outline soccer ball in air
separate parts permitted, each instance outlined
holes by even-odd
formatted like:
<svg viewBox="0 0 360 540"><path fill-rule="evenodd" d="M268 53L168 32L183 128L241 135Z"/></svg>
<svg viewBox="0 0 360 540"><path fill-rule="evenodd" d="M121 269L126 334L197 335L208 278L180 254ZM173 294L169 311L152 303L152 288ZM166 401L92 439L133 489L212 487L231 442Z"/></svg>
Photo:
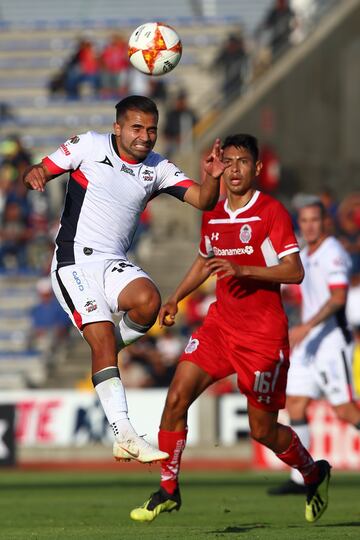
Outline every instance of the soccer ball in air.
<svg viewBox="0 0 360 540"><path fill-rule="evenodd" d="M173 70L180 60L182 52L182 45L178 34L173 28L164 23L156 22L148 22L136 28L130 37L128 47L129 58L132 65L139 71L148 75L158 76L163 75Z"/></svg>

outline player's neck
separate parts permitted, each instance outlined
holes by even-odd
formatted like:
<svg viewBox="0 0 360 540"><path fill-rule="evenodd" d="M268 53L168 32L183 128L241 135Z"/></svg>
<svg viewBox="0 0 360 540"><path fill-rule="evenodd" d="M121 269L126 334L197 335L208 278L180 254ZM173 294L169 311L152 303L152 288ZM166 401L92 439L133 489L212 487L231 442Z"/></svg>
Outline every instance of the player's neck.
<svg viewBox="0 0 360 540"><path fill-rule="evenodd" d="M243 194L234 194L229 192L227 193L228 205L230 209L230 210L235 211L246 206L249 203L253 196L256 190L254 189L250 189L250 190Z"/></svg>
<svg viewBox="0 0 360 540"><path fill-rule="evenodd" d="M309 242L308 247L308 255L310 255L316 251L321 245L325 240L328 237L326 236L328 235L324 234L316 241L310 244Z"/></svg>

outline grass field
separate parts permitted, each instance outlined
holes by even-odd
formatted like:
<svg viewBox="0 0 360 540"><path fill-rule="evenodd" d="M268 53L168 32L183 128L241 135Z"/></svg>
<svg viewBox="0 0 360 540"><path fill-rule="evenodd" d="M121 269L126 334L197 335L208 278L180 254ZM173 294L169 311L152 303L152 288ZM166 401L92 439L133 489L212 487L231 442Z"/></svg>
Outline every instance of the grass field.
<svg viewBox="0 0 360 540"><path fill-rule="evenodd" d="M302 496L280 497L269 497L265 489L286 477L281 474L240 472L232 473L184 473L182 477L183 506L181 511L162 515L151 524L140 524L132 522L128 517L130 509L142 503L157 485L158 474L156 470L147 473L91 472L40 472L0 471L0 488L1 506L0 539L50 539L96 539L139 540L154 539L158 540L219 539L310 540L314 539L333 540L360 538L360 474L333 474L330 505L324 517L315 526L304 522L304 500Z"/></svg>

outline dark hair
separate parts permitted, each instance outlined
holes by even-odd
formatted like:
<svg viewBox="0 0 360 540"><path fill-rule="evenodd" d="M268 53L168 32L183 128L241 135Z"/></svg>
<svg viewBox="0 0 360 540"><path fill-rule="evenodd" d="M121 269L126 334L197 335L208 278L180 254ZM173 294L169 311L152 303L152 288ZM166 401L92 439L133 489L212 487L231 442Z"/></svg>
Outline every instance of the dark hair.
<svg viewBox="0 0 360 540"><path fill-rule="evenodd" d="M128 110L137 110L146 113L150 113L155 115L157 119L159 115L157 107L154 101L149 98L144 96L132 95L133 96L128 96L116 104L115 108L116 110L116 121L119 122L125 115Z"/></svg>
<svg viewBox="0 0 360 540"><path fill-rule="evenodd" d="M226 138L222 146L223 151L226 147L234 146L240 148L244 148L248 150L251 154L255 163L259 160L259 154L258 143L257 138L251 135L247 134L234 134L236 135L231 135Z"/></svg>

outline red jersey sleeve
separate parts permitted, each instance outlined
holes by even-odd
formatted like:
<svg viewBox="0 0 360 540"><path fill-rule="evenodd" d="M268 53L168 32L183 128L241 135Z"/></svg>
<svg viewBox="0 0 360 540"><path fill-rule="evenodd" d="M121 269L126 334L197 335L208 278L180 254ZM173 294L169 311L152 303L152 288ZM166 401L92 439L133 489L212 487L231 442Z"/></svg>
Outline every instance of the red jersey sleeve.
<svg viewBox="0 0 360 540"><path fill-rule="evenodd" d="M210 237L208 233L208 225L209 217L207 212L204 212L202 216L201 233L200 243L199 248L199 254L204 257L209 258L214 256L213 247L212 249L211 241Z"/></svg>
<svg viewBox="0 0 360 540"><path fill-rule="evenodd" d="M280 259L287 255L301 251L300 250L294 231L291 218L288 212L280 202L272 207L269 223L270 225L268 235L269 241L271 246L275 252L278 259Z"/></svg>

